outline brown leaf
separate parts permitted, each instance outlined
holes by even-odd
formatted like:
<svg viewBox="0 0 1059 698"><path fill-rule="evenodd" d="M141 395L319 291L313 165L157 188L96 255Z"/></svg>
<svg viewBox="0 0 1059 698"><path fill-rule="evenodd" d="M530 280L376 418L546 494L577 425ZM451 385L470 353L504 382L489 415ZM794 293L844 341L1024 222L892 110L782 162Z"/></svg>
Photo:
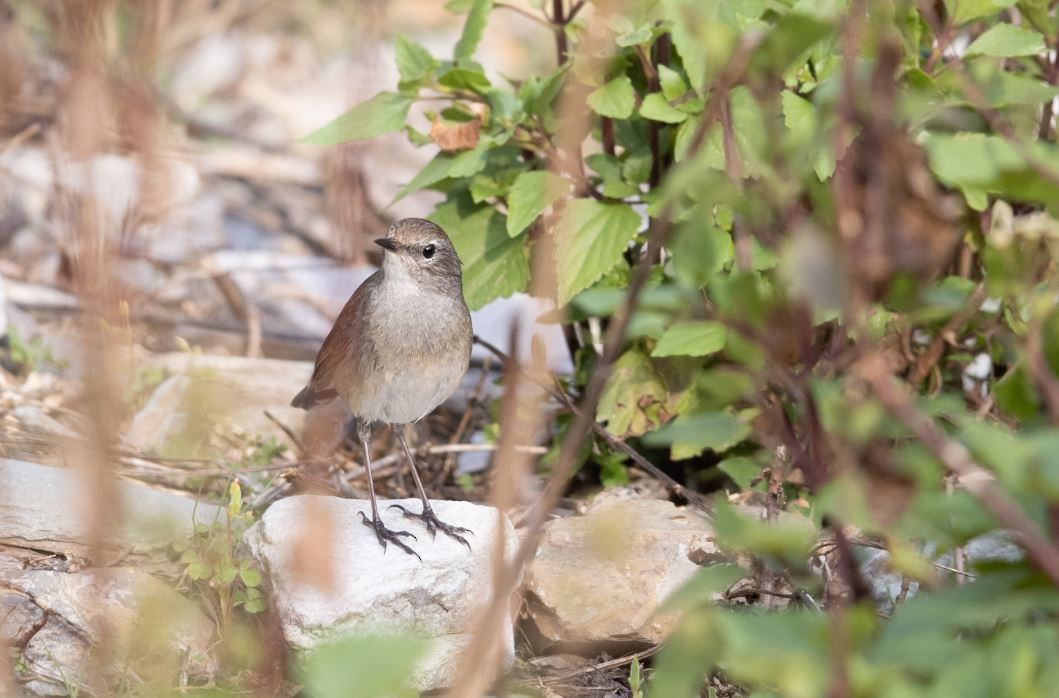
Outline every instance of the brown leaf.
<svg viewBox="0 0 1059 698"><path fill-rule="evenodd" d="M454 123L435 119L428 135L444 151L456 151L474 148L479 141L481 124L478 120Z"/></svg>

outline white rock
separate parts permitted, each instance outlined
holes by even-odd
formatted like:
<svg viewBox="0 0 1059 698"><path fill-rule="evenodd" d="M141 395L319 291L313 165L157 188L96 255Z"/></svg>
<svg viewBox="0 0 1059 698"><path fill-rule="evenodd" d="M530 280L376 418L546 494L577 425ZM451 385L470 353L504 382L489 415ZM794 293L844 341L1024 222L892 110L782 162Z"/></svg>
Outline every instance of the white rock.
<svg viewBox="0 0 1059 698"><path fill-rule="evenodd" d="M497 511L491 507L460 501L432 501L434 511L443 522L471 529L471 550L441 533L433 541L418 521L405 519L398 510L385 510L391 501L380 502L383 520L390 529L411 531L419 538L408 543L422 557L422 561L390 545L384 552L373 531L363 525L359 513L371 516L368 501L318 496L296 496L276 502L244 536L266 573L271 591L270 600L279 617L289 645L301 651L346 634L411 632L430 641L430 649L418 666L413 680L419 691L451 686L462 652L470 641L469 630L479 610L488 603L492 593L492 558L497 541ZM305 569L308 557L330 570L330 589L312 583ZM505 517L502 532L506 552L510 558L519 541ZM506 667L514 660L513 631L509 616L504 632ZM397 501L415 512L422 506L418 500Z"/></svg>
<svg viewBox="0 0 1059 698"><path fill-rule="evenodd" d="M0 602L7 614L0 626L0 637L7 642L16 642L22 647L21 658L34 678L28 690L35 695L65 695L101 680L113 690L116 681L131 670L140 680L157 681L165 688L172 686L182 674L203 679L217 667L209 651L213 640L213 623L195 605L162 582L142 571L125 568L108 568L69 573L44 570L4 572ZM106 692L107 686L96 685L93 693Z"/></svg>
<svg viewBox="0 0 1059 698"><path fill-rule="evenodd" d="M712 527L704 517L663 500L627 500L606 498L591 507L585 515L554 520L546 523L537 553L527 570L524 584L531 616L546 641L557 643L592 643L602 641L657 643L664 638L677 620L674 616L655 613L663 601L701 568L688 557L693 550L699 560L721 555L712 540Z"/></svg>

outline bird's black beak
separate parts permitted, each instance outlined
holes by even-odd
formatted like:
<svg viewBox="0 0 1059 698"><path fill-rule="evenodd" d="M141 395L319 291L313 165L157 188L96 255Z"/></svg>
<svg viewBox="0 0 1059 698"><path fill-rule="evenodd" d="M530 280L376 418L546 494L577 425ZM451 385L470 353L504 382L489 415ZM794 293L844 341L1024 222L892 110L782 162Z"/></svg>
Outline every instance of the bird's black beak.
<svg viewBox="0 0 1059 698"><path fill-rule="evenodd" d="M392 239L388 238L380 238L373 241L378 245L383 248L392 252L396 252L398 248L397 244Z"/></svg>

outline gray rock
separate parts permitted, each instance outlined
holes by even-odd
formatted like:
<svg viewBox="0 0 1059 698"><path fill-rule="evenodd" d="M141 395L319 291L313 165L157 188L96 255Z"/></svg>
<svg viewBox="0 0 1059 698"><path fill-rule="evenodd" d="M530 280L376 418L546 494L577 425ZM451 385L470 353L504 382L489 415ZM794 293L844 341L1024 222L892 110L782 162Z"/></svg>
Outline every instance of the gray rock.
<svg viewBox="0 0 1059 698"><path fill-rule="evenodd" d="M168 374L188 377L191 382L185 389L186 400L176 401L177 387L162 384L156 391L165 389L169 394L158 400L167 407L180 401L179 409L186 414L195 411L206 415L211 424L239 428L251 434L276 437L279 441L293 447L283 430L264 415L267 410L296 433L301 432L305 411L290 407L290 401L305 385L311 376L313 365L307 362L188 353L170 353L152 357L145 362L143 369L162 369ZM183 416L158 414L149 418L175 426Z"/></svg>
<svg viewBox="0 0 1059 698"><path fill-rule="evenodd" d="M678 618L670 614L655 613L665 599L693 576L700 567L688 555L704 560L721 557L712 539L712 528L707 520L691 510L679 508L667 501L606 498L589 508L585 515L553 520L546 524L537 553L527 570L524 586L529 602L530 615L545 640L552 643L592 643L602 641L657 643L670 631Z"/></svg>
<svg viewBox="0 0 1059 698"><path fill-rule="evenodd" d="M370 502L319 496L296 496L276 502L244 537L264 569L271 592L270 602L278 614L287 642L296 650L306 650L345 634L411 632L430 641L430 649L415 671L414 685L422 691L451 685L461 655L470 640L469 630L478 612L491 598L492 560L498 537L498 513L491 507L456 500L431 502L440 520L472 530L471 550L441 533L433 541L418 522L404 519L399 511L385 509L391 501L380 502L384 520L391 529L412 531L419 539L408 543L422 556L422 561L390 546L385 551L361 520L360 512L370 516ZM505 517L501 533L509 558L518 544L513 528ZM509 618L504 630L506 667L514 660L513 633ZM415 512L421 506L418 500L398 500Z"/></svg>
<svg viewBox="0 0 1059 698"><path fill-rule="evenodd" d="M892 612L903 583L903 576L890 568L890 554L887 550L868 547L856 548L860 571L870 588L875 605L884 613ZM989 533L970 540L963 548L965 572L973 576L977 564L984 562L1015 562L1023 558L1023 552L1012 540L1011 535L1004 531ZM937 556L932 546L921 548L920 553L940 566L936 571L941 575L955 574L948 571L956 566L952 550ZM920 584L912 579L906 598L914 597L920 590Z"/></svg>
<svg viewBox="0 0 1059 698"><path fill-rule="evenodd" d="M80 559L90 559L93 547L85 516L91 503L86 496L90 483L85 472L79 469L53 467L9 459L0 459L0 545L46 551ZM189 537L193 531L193 517L200 522L212 521L220 513L216 507L123 479L115 479L114 486L118 501L108 506L108 513L120 512L113 538L107 541L103 553L104 559L119 556L154 557L172 541ZM109 560L93 560L102 564Z"/></svg>
<svg viewBox="0 0 1059 698"><path fill-rule="evenodd" d="M133 448L144 453L158 453L173 439L185 429L188 421L185 406L186 395L192 381L188 376L176 375L168 378L155 389L148 401L134 416L125 435L126 442Z"/></svg>
<svg viewBox="0 0 1059 698"><path fill-rule="evenodd" d="M170 689L181 676L204 678L217 668L210 652L214 631L213 623L191 602L166 585L142 571L125 568L85 569L77 574L38 570L4 573L0 604L5 612L0 627L0 637L9 646L20 648L19 678L26 681L26 691L32 695L65 696L85 687L95 694L111 693L123 676L135 675L144 688Z"/></svg>

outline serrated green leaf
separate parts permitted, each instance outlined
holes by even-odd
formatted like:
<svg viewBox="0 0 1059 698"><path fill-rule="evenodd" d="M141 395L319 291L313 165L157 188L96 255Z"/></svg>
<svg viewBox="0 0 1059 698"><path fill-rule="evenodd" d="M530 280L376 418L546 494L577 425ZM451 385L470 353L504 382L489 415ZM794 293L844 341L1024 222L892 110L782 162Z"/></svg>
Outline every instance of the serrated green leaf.
<svg viewBox="0 0 1059 698"><path fill-rule="evenodd" d="M445 72L438 77L438 84L453 89L465 89L484 96L491 88L491 84L485 74L480 71L461 67L455 67Z"/></svg>
<svg viewBox="0 0 1059 698"><path fill-rule="evenodd" d="M574 199L566 203L559 221L557 258L558 302L560 306L565 305L575 295L600 279L620 258L641 225L641 217L626 204L600 202L594 199Z"/></svg>
<svg viewBox="0 0 1059 698"><path fill-rule="evenodd" d="M661 63L658 67L659 82L662 94L666 100L673 101L683 96L688 92L689 88L682 75L676 71Z"/></svg>
<svg viewBox="0 0 1059 698"><path fill-rule="evenodd" d="M687 119L688 114L669 104L661 93L651 93L646 96L643 101L640 108L640 115L645 118L666 123L679 123Z"/></svg>
<svg viewBox="0 0 1059 698"><path fill-rule="evenodd" d="M673 324L659 340L651 354L654 357L681 356L704 356L717 352L724 348L727 340L727 327L722 323L711 321L686 321Z"/></svg>
<svg viewBox="0 0 1059 698"><path fill-rule="evenodd" d="M415 83L427 77L437 67L438 63L422 45L399 34L396 41L396 61L402 85Z"/></svg>
<svg viewBox="0 0 1059 698"><path fill-rule="evenodd" d="M541 213L569 192L571 183L566 179L548 171L531 171L520 174L512 186L508 198L507 232L509 236L516 237L532 224Z"/></svg>
<svg viewBox="0 0 1059 698"><path fill-rule="evenodd" d="M985 17L994 15L1006 8L1013 6L1017 0L945 0L945 5L951 21L954 25L959 25Z"/></svg>
<svg viewBox="0 0 1059 698"><path fill-rule="evenodd" d="M468 59L474 54L483 35L489 14L492 8L493 0L474 0L469 8L468 13L461 36L454 50L454 60L458 62Z"/></svg>
<svg viewBox="0 0 1059 698"><path fill-rule="evenodd" d="M643 438L645 443L651 446L671 445L675 448L679 445L689 456L703 451L708 448L719 453L724 451L747 438L751 432L751 427L728 412L709 412L680 416L657 431L647 434Z"/></svg>
<svg viewBox="0 0 1059 698"><path fill-rule="evenodd" d="M315 132L302 139L303 143L318 145L333 145L352 141L369 139L385 133L398 131L404 128L406 117L414 98L410 95L382 92L355 107Z"/></svg>
<svg viewBox="0 0 1059 698"><path fill-rule="evenodd" d="M457 153L440 152L407 184L402 188L388 206L392 205L411 192L428 187L450 177L469 177L475 175L485 167L489 150L494 145L488 138L482 138L475 148Z"/></svg>
<svg viewBox="0 0 1059 698"><path fill-rule="evenodd" d="M635 92L630 78L626 75L622 74L591 92L587 98L587 103L596 113L606 117L618 119L626 119L631 116L635 107Z"/></svg>
<svg viewBox="0 0 1059 698"><path fill-rule="evenodd" d="M657 428L670 419L670 414L666 406L670 397L665 384L648 357L638 350L633 349L623 353L616 362L601 395L597 412L597 420L606 424L607 431L621 438L640 435Z"/></svg>
<svg viewBox="0 0 1059 698"><path fill-rule="evenodd" d="M463 289L466 302L472 310L483 306L490 301L525 290L529 276L529 267L523 238L512 238L507 234L505 218L492 207L475 205L468 195L459 195L441 204L428 218L440 226L450 236L463 265Z"/></svg>
<svg viewBox="0 0 1059 698"><path fill-rule="evenodd" d="M993 26L974 40L966 50L966 57L978 55L1000 57L1030 56L1039 54L1045 50L1045 44L1044 37L1037 31L1020 27L1007 23L1001 23Z"/></svg>

